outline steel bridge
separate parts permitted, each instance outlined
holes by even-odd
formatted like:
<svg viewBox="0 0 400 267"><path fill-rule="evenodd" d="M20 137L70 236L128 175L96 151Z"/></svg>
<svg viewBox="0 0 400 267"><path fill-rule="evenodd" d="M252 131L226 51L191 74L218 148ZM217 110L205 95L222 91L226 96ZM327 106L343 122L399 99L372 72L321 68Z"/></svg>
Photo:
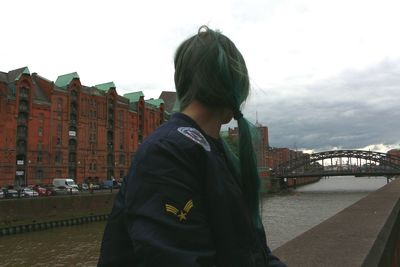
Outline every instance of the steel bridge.
<svg viewBox="0 0 400 267"><path fill-rule="evenodd" d="M390 178L400 174L400 157L378 152L358 150L334 150L310 154L306 154L301 157L294 158L280 165L275 169L272 170L272 176L280 179L285 178L325 176L385 176Z"/></svg>

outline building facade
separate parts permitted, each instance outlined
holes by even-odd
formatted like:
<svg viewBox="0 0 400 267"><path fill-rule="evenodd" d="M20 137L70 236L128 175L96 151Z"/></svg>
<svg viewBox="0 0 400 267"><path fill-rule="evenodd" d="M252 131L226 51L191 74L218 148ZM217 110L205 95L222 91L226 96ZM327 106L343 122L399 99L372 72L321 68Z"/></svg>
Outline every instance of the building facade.
<svg viewBox="0 0 400 267"><path fill-rule="evenodd" d="M0 72L0 186L11 185L44 184L51 183L52 179L58 177L67 177L75 179L77 183L93 181L97 182L114 178L122 178L127 172L132 158L140 143L147 136L165 120L164 111L164 104L162 100L152 100L146 101L142 92L119 95L113 82L89 86L82 85L78 73L72 73L59 76L55 82L49 80L35 73L30 73L27 67L8 72Z"/></svg>
<svg viewBox="0 0 400 267"><path fill-rule="evenodd" d="M388 151L387 154L391 157L391 161L395 164L400 165L400 149L392 149Z"/></svg>

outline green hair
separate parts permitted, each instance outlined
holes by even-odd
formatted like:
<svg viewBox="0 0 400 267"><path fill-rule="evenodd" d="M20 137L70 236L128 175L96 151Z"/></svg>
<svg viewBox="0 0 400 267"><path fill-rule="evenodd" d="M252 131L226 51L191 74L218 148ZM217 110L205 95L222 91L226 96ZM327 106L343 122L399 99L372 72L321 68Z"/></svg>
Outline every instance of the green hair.
<svg viewBox="0 0 400 267"><path fill-rule="evenodd" d="M251 132L250 128L251 124L243 116L240 110L242 104L248 96L250 87L248 73L244 59L239 51L231 40L219 32L211 30L206 26L202 26L199 30L198 34L184 41L178 48L176 52L174 61L175 65L175 83L181 110L184 110L192 101L196 100L206 106L212 108L227 108L231 109L238 124L239 134L239 159L224 142L225 148L230 164L241 178L241 184L245 201L252 216L253 223L259 228L261 224L259 205L259 191L260 183L258 174L257 163L253 147Z"/></svg>

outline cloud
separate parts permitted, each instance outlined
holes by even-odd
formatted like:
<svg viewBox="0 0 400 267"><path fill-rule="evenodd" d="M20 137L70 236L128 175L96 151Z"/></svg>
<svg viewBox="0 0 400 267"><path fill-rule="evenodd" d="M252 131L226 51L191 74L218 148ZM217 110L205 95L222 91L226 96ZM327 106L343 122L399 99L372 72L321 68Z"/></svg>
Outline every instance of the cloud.
<svg viewBox="0 0 400 267"><path fill-rule="evenodd" d="M361 70L349 70L328 79L309 84L293 84L289 87L273 87L270 94L256 88L257 93L253 94L253 100L248 105L246 110L258 109L258 120L269 127L270 141L271 146L311 149L316 150L327 150L334 147L341 148L362 148L373 144L391 146L400 144L400 111L399 107L400 99L400 59L383 61L374 66ZM255 114L249 114L253 119Z"/></svg>

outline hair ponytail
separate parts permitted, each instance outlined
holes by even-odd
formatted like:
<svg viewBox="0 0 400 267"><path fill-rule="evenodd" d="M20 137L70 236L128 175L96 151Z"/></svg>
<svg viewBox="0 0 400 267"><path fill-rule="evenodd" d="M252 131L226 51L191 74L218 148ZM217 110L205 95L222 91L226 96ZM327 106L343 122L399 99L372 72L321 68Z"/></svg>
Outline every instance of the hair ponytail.
<svg viewBox="0 0 400 267"><path fill-rule="evenodd" d="M242 181L243 193L254 223L257 227L261 227L261 222L259 206L259 194L260 182L258 172L257 164L257 160L254 152L253 145L252 135L250 122L249 122L243 117L239 117L237 121L239 133L239 150L240 166Z"/></svg>

